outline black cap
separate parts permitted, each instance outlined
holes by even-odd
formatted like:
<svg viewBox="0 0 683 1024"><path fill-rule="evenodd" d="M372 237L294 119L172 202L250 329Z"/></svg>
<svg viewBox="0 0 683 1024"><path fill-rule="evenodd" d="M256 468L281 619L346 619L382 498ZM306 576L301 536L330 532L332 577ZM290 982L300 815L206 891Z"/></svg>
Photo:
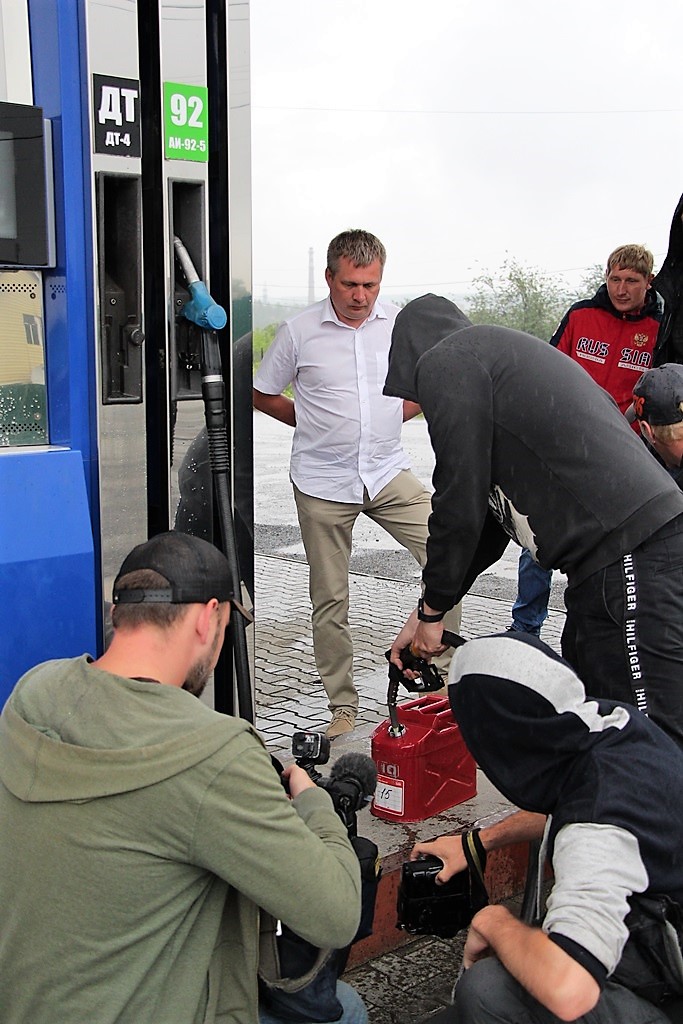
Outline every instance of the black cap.
<svg viewBox="0 0 683 1024"><path fill-rule="evenodd" d="M205 540L176 531L169 531L155 536L134 548L124 561L114 582L113 604L132 603L205 604L213 598L223 602L234 599L229 562L223 553ZM131 572L144 569L154 571L168 580L169 586L165 588L145 589L119 589L118 580Z"/></svg>
<svg viewBox="0 0 683 1024"><path fill-rule="evenodd" d="M645 421L654 426L674 424L683 421L683 364L667 363L661 366L644 372L633 388L633 418Z"/></svg>

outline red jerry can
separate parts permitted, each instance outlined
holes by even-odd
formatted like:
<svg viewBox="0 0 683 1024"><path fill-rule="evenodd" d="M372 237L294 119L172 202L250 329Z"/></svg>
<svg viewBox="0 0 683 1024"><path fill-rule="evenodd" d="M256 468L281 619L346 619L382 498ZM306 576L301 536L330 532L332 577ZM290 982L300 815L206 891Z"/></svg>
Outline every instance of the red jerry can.
<svg viewBox="0 0 683 1024"><path fill-rule="evenodd" d="M390 721L383 722L372 734L371 753L378 772L377 786L371 809L372 814L383 819L408 822L422 820L476 796L476 765L463 740L458 726L453 717L448 698L434 695L425 695L397 706L397 717L405 731L399 736L390 735Z"/></svg>

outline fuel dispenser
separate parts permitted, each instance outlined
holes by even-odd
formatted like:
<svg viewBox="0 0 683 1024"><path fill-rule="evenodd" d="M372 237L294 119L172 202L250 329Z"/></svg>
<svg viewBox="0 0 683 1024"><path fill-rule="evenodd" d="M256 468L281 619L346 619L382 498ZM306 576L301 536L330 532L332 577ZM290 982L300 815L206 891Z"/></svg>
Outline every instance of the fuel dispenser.
<svg viewBox="0 0 683 1024"><path fill-rule="evenodd" d="M221 545L235 568L235 585L247 605L253 602L253 549L244 546L237 560L232 505L239 500L253 534L251 473L235 481L235 465L252 454L235 450L235 398L240 391L251 392L250 374L235 375L231 358L233 319L222 310L221 322L200 322L191 289L202 282L209 296L212 235L221 230L208 221L212 190L229 196L235 188L220 153L230 143L233 130L228 117L232 82L228 58L230 31L225 5L212 0L193 0L189 3L132 4L102 12L102 4L87 0L89 70L92 84L93 167L97 200L98 341L102 396L99 413L101 462L102 570L106 598L112 576L132 543L169 528L186 529ZM214 354L213 364L226 400L223 407L224 471L205 480L201 501L190 518L182 515L181 473L206 441L204 375L208 354ZM222 657L214 676L214 703L218 709L252 715L250 648L245 620L238 613L229 630L232 651ZM229 266L240 245L228 234L215 259ZM221 480L222 505L214 502L212 480ZM248 149L235 155L235 165L249 161ZM231 287L220 298L232 313ZM218 329L228 337L227 350L214 333ZM222 122L210 119L216 108L225 112ZM183 259L179 261L176 240L182 245Z"/></svg>
<svg viewBox="0 0 683 1024"><path fill-rule="evenodd" d="M0 613L6 626L0 634L0 705L21 673L41 659L102 651L107 600L116 571L132 546L165 529L197 526L178 519L180 468L188 463L205 428L202 389L202 328L182 314L192 298L173 241L180 238L202 283L214 280L228 320L216 337L225 402L224 438L227 449L227 496L234 514L241 589L246 607L253 603L253 480L251 440L251 280L248 2L209 0L109 3L93 0L54 4L39 0L0 0L0 153ZM226 652L214 675L215 707L230 712L237 696L232 651ZM220 536L209 486L204 512L212 535ZM237 660L252 659L250 627Z"/></svg>

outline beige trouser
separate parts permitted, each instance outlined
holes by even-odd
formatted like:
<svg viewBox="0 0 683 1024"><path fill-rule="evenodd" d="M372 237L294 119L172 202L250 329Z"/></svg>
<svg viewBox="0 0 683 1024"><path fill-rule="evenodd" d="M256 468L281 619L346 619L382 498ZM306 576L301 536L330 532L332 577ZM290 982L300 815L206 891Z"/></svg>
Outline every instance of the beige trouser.
<svg viewBox="0 0 683 1024"><path fill-rule="evenodd" d="M409 470L403 470L371 500L366 492L363 504L336 502L306 495L293 486L304 547L309 565L309 589L312 606L312 624L315 661L329 699L330 710L343 706L358 709L358 694L353 684L353 650L348 618L349 606L349 567L354 523L361 513L367 515L410 552L422 567L426 560L427 523L431 510L431 494ZM459 604L444 618L444 628L459 632L462 609ZM435 661L442 672L446 670L450 657L448 653ZM384 652L378 652L379 665ZM397 623L397 631L404 623Z"/></svg>

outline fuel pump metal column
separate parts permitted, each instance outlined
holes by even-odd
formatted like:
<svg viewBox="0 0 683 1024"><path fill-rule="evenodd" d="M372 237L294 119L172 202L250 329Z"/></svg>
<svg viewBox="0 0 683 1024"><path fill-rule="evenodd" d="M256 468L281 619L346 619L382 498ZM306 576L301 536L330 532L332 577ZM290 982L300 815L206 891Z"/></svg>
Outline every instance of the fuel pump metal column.
<svg viewBox="0 0 683 1024"><path fill-rule="evenodd" d="M97 442L99 457L99 486L102 596L106 604L116 572L131 547L147 539L148 461L146 442L147 390L145 355L143 236L141 189L141 156L142 152L140 66L138 46L138 16L142 16L137 4L112 5L89 0L84 4L88 86L90 100L91 202L87 211L94 239L92 275L94 297Z"/></svg>
<svg viewBox="0 0 683 1024"><path fill-rule="evenodd" d="M230 490L230 461L227 428L226 396L217 337L212 331L224 328L227 322L226 311L212 299L206 286L201 282L181 239L174 237L174 246L176 257L183 270L192 299L184 305L182 312L184 316L202 328L201 365L202 392L214 491L218 510L224 552L230 565L233 590L236 596L241 597L242 582L238 559ZM238 599L231 622L233 638L239 715L252 723L254 718L244 615Z"/></svg>

